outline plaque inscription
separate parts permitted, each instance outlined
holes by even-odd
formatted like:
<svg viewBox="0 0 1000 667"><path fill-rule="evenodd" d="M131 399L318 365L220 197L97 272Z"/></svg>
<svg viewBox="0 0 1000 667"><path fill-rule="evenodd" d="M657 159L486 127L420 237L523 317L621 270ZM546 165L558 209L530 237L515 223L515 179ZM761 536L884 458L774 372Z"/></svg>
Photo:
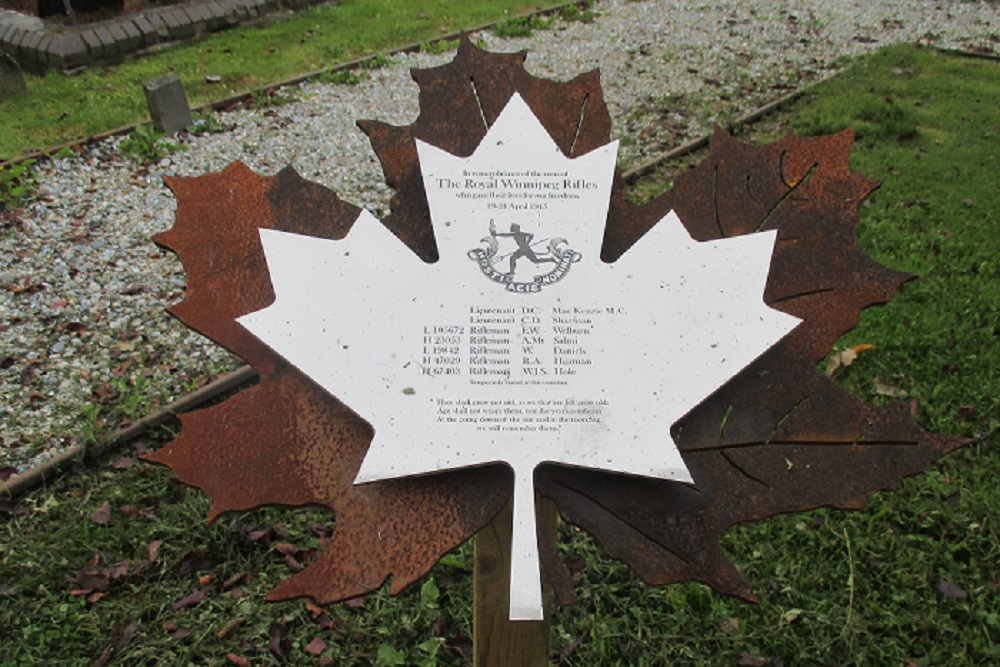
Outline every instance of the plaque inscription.
<svg viewBox="0 0 1000 667"><path fill-rule="evenodd" d="M440 260L424 264L366 211L343 241L330 241L269 230L260 231L276 299L272 306L240 318L239 323L374 426L374 438L357 475L356 484L503 461L513 469L515 481L510 610L512 619L542 619L532 477L535 467L544 461L689 483L689 472L669 435L672 424L795 327L798 319L767 307L762 298L775 237L772 231L702 244L692 240L676 215L670 213L613 265L599 261L617 148L613 142L574 159L564 156L520 96L515 94L472 156L462 159L418 140L417 147Z"/></svg>

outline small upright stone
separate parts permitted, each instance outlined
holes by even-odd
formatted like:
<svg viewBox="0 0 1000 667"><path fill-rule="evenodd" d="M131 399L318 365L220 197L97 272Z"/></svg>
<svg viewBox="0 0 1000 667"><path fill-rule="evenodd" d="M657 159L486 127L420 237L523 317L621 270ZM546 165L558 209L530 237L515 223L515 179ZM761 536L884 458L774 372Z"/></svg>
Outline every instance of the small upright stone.
<svg viewBox="0 0 1000 667"><path fill-rule="evenodd" d="M193 124L193 121L181 81L175 73L169 73L144 84L143 88L152 120L155 128L168 134L175 134Z"/></svg>
<svg viewBox="0 0 1000 667"><path fill-rule="evenodd" d="M10 55L0 50L0 101L12 98L16 96L25 94L27 90L23 74L19 65Z"/></svg>

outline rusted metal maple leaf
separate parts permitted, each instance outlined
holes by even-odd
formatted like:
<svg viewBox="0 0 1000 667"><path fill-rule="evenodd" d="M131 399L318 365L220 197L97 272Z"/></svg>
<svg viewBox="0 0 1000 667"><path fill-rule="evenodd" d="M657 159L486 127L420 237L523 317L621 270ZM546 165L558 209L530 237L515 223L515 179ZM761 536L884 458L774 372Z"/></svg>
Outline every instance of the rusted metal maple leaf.
<svg viewBox="0 0 1000 667"><path fill-rule="evenodd" d="M556 502L564 518L590 531L611 555L625 561L650 585L699 580L720 592L751 599L754 595L718 545L723 532L734 523L820 507L859 508L874 491L891 489L964 441L925 433L915 424L906 405L871 406L843 391L815 368L837 339L857 323L861 309L887 301L910 276L881 267L861 252L856 235L858 205L875 185L847 170L851 133L812 139L789 138L767 146L748 146L719 131L705 163L678 178L673 190L642 207L629 203L621 177L616 171L602 252L604 261L614 261L672 208L697 241L775 230L778 234L764 299L767 304L804 320L798 328L673 426L673 432L695 485L549 465L536 472L536 489ZM268 306L275 299L257 230L272 229L329 239L344 238L360 211L288 168L269 178L238 164L201 178L167 180L178 201L175 227L154 240L177 253L189 274L188 294L170 313L255 366L261 382L216 406L183 416L181 436L147 458L171 466L181 481L203 489L211 500L210 518L263 505L323 505L335 512L336 530L331 546L315 563L275 588L271 600L308 595L323 604L365 594L391 577L393 594L426 573L441 555L461 544L491 519L507 501L513 482L507 466L490 466L355 486L354 481L373 435L369 426L336 398L322 390L239 325L235 319ZM567 158L585 154L610 141L610 122L596 70L562 84L530 76L523 67L525 54L489 54L464 39L452 64L412 73L420 88L421 115L411 126L397 127L374 121L361 122L396 193L384 224L426 262L438 258L414 140L420 139L457 156L470 156L514 93L520 93ZM575 598L569 576L557 557L551 535L539 534L543 567L563 604Z"/></svg>

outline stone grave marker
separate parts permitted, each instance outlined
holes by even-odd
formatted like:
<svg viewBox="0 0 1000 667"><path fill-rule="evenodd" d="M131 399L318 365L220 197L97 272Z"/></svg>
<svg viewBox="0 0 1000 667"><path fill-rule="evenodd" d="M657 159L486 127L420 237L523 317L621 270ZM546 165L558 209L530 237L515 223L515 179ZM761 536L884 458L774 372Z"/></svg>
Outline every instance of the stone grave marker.
<svg viewBox="0 0 1000 667"><path fill-rule="evenodd" d="M192 118L182 83L177 75L171 72L144 84L143 89L153 124L156 129L171 135L181 131L194 123Z"/></svg>

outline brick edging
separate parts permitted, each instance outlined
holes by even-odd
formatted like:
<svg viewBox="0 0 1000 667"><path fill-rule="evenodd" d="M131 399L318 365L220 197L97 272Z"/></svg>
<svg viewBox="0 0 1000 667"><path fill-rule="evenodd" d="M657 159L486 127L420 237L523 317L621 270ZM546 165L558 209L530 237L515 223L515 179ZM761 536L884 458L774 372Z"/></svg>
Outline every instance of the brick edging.
<svg viewBox="0 0 1000 667"><path fill-rule="evenodd" d="M284 9L297 10L326 0L192 0L185 3L120 16L112 19L74 27L48 26L35 30L0 21L0 50L10 55L23 67L34 70L56 69L67 70L99 63L119 60L147 49L188 40L206 33L221 31Z"/></svg>

